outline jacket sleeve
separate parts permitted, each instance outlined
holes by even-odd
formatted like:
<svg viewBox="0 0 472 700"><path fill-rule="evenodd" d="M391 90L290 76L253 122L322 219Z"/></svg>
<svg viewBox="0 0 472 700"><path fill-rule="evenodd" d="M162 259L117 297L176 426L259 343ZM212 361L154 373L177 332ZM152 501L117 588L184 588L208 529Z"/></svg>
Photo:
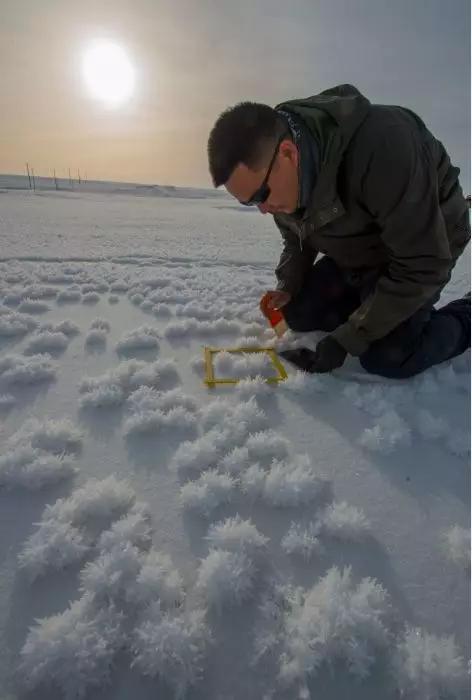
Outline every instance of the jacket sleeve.
<svg viewBox="0 0 472 700"><path fill-rule="evenodd" d="M313 265L317 252L307 245L302 243L302 239L293 231L276 217L273 217L282 235L284 247L277 266L275 272L278 281L277 286L277 290L281 290L289 292L293 298L297 295L301 288L306 275L309 270Z"/></svg>
<svg viewBox="0 0 472 700"><path fill-rule="evenodd" d="M453 263L445 224L439 203L436 167L428 143L421 141L418 133L403 126L392 126L380 137L372 150L367 171L362 181L361 192L362 203L380 223L382 240L388 252L389 260L373 291L345 323L338 327L332 334L351 355L362 355L373 341L382 338L434 297L449 279Z"/></svg>

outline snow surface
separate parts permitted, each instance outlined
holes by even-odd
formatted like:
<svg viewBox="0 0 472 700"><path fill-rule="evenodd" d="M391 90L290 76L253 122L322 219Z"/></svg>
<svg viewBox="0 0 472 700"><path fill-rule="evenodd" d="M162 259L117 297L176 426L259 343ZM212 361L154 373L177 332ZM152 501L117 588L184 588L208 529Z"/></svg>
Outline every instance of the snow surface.
<svg viewBox="0 0 472 700"><path fill-rule="evenodd" d="M272 286L281 242L273 222L212 192L88 183L80 192L1 191L0 335L0 697L15 700L191 698L195 700L288 700L317 697L327 700L433 700L468 697L470 546L469 510L470 418L470 352L409 381L389 381L366 375L353 358L331 376L307 376L288 366L289 380L273 386L264 380L275 372L266 355L219 353L214 357L216 374L242 379L236 387L205 388L203 348L314 346L321 334L288 334L278 341L259 314L258 300ZM469 254L458 262L443 302L469 289Z"/></svg>

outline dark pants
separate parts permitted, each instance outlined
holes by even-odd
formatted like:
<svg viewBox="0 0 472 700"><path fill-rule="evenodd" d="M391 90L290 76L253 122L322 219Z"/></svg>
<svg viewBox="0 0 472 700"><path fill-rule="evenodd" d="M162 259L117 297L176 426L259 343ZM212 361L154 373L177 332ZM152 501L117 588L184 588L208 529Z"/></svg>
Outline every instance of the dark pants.
<svg viewBox="0 0 472 700"><path fill-rule="evenodd" d="M434 309L435 298L383 338L372 343L367 351L359 357L360 363L367 372L391 378L406 378L419 373L430 367L462 353L470 344L470 331L453 305L460 302L452 302L450 311L447 306L440 310ZM286 305L283 310L287 324L294 332L306 332L318 330L330 332L346 321L351 314L373 288L376 276L364 278L357 284L351 273L341 270L331 258L323 257L313 266L299 294Z"/></svg>

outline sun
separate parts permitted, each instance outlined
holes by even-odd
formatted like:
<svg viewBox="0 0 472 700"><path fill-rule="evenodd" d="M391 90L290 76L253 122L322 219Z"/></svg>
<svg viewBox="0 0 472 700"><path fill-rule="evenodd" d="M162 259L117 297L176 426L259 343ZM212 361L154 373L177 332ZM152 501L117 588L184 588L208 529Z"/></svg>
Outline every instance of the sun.
<svg viewBox="0 0 472 700"><path fill-rule="evenodd" d="M86 85L92 96L110 106L118 106L129 100L134 90L135 76L133 67L125 51L117 44L105 40L96 42L85 50L82 60L82 74Z"/></svg>

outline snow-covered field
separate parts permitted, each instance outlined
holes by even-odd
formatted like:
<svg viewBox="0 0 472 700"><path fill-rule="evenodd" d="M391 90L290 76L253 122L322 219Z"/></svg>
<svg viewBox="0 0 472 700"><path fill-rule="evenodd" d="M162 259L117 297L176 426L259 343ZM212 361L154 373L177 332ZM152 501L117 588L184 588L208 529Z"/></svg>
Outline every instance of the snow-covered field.
<svg viewBox="0 0 472 700"><path fill-rule="evenodd" d="M222 354L215 357L216 374L243 378L237 387L207 389L203 383L203 347L278 346L259 313L258 299L272 284L281 241L272 220L210 193L92 190L28 192L0 190L0 700L102 699L285 700L316 697L325 700L434 700L469 697L469 556L470 353L410 381L390 382L367 376L353 359L331 376L310 377L287 367L289 380L274 386L262 380L274 371L264 356ZM469 289L469 255L460 260L444 300ZM316 343L317 333L301 338L289 335L282 345Z"/></svg>

